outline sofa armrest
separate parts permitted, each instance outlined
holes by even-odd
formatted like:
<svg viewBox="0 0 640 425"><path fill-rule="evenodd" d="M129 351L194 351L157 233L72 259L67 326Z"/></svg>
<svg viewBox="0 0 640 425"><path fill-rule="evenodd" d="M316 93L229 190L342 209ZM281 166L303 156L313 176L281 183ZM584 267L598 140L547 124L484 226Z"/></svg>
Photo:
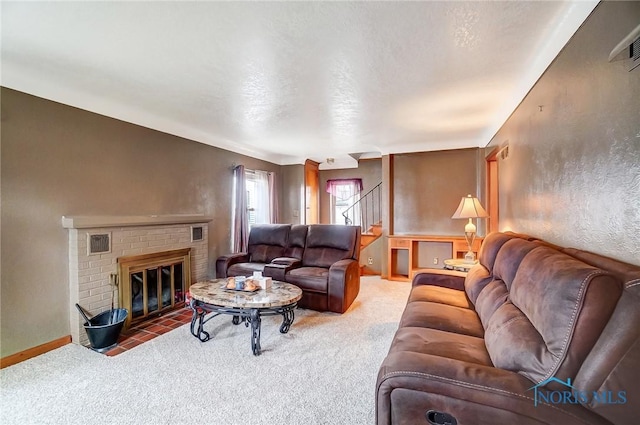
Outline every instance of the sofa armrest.
<svg viewBox="0 0 640 425"><path fill-rule="evenodd" d="M346 259L338 261L331 266L329 270L328 283L328 309L333 312L344 313L352 303L358 295L360 287L360 269L358 260Z"/></svg>
<svg viewBox="0 0 640 425"><path fill-rule="evenodd" d="M285 257L275 258L273 263L265 265L262 274L266 277L270 277L274 280L281 281L285 281L285 276L287 272L293 269L301 266L301 261L297 259L293 258ZM275 261L277 260L281 260L277 263Z"/></svg>
<svg viewBox="0 0 640 425"><path fill-rule="evenodd" d="M249 258L248 253L235 253L221 256L217 258L216 263L216 278L227 278L227 271L230 266L237 263L248 262Z"/></svg>
<svg viewBox="0 0 640 425"><path fill-rule="evenodd" d="M414 276L412 283L412 287L423 285L431 285L464 291L464 283L466 274L458 271L448 270L431 270L433 271L419 273Z"/></svg>
<svg viewBox="0 0 640 425"><path fill-rule="evenodd" d="M279 257L272 260L270 264L275 264L289 266L292 268L300 267L301 265L301 260L296 258L290 257Z"/></svg>

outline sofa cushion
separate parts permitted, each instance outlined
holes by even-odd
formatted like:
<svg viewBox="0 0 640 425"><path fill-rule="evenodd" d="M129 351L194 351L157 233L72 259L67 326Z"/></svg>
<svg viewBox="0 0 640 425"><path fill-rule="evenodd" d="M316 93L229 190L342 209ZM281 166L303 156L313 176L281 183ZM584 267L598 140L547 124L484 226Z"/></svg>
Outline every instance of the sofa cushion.
<svg viewBox="0 0 640 425"><path fill-rule="evenodd" d="M507 302L511 285L518 269L523 259L528 253L539 245L517 237L515 237L502 244L502 247L496 256L493 271L493 277L488 283L484 282L480 283L481 288L472 290L476 295L475 308L485 328L488 326L490 318L501 305ZM471 288L475 282L471 280L467 283L467 288Z"/></svg>
<svg viewBox="0 0 640 425"><path fill-rule="evenodd" d="M425 286L447 288L457 290L464 290L464 284L467 273L453 270L437 269L430 269L427 271L421 271L414 275L412 282L412 287Z"/></svg>
<svg viewBox="0 0 640 425"><path fill-rule="evenodd" d="M422 327L482 338L484 334L484 329L475 311L470 309L464 308L438 303L419 301L415 301L407 304L402 316L399 327Z"/></svg>
<svg viewBox="0 0 640 425"><path fill-rule="evenodd" d="M262 263L269 263L272 259L276 258L281 257L284 251L283 247L268 245L264 245L254 245L249 248L251 262Z"/></svg>
<svg viewBox="0 0 640 425"><path fill-rule="evenodd" d="M573 378L609 319L622 290L620 282L608 274L549 247L538 245L524 256L512 281L508 272L502 277L506 288L510 288L509 295L503 304L499 306L487 321L485 333L485 342L493 363L497 367L518 372L537 383L544 381L553 376L562 380ZM519 252L520 244L512 244L509 246Z"/></svg>
<svg viewBox="0 0 640 425"><path fill-rule="evenodd" d="M306 243L302 260L304 266L329 268L334 263L340 260L347 259L357 259L359 250L359 227L353 226L321 225L309 225L307 235Z"/></svg>
<svg viewBox="0 0 640 425"><path fill-rule="evenodd" d="M480 293L488 283L492 281L493 277L488 269L480 263L471 268L467 274L467 277L464 282L464 289L471 303L475 304Z"/></svg>
<svg viewBox="0 0 640 425"><path fill-rule="evenodd" d="M288 242L284 252L284 256L294 258L300 259L301 261L306 241L308 226L306 225L293 225L290 230Z"/></svg>
<svg viewBox="0 0 640 425"><path fill-rule="evenodd" d="M444 287L429 285L421 285L413 288L410 293L408 302L419 301L425 301L439 303L464 308L473 308L473 305L471 304L464 291Z"/></svg>
<svg viewBox="0 0 640 425"><path fill-rule="evenodd" d="M478 258L479 263L487 269L492 270L494 266L498 253L504 244L517 236L510 233L505 233L493 232L486 236L481 246Z"/></svg>
<svg viewBox="0 0 640 425"><path fill-rule="evenodd" d="M248 246L248 252L250 256L250 262L259 263L268 263L274 258L283 256L288 240L289 232L292 225L284 224L262 224L252 226L249 237Z"/></svg>
<svg viewBox="0 0 640 425"><path fill-rule="evenodd" d="M318 267L301 267L299 268L294 268L286 274L286 281L300 287L304 290L316 291L319 292L326 293L328 289L328 281L329 269Z"/></svg>
<svg viewBox="0 0 640 425"><path fill-rule="evenodd" d="M465 290L471 302L475 304L479 295L487 284L493 280L492 271L503 246L508 242L513 240L520 241L525 241L519 235L512 233L499 233L495 232L489 234L483 241L478 257L479 263L469 271L465 284Z"/></svg>
<svg viewBox="0 0 640 425"><path fill-rule="evenodd" d="M481 321L482 325L486 328L489 324L489 320L498 308L508 302L509 294L505 284L501 279L494 279L483 288L476 301L475 309Z"/></svg>
<svg viewBox="0 0 640 425"><path fill-rule="evenodd" d="M390 352L408 351L459 360L465 362L490 366L492 365L491 360L486 349L482 338L434 329L419 327L403 326L398 329L391 345Z"/></svg>
<svg viewBox="0 0 640 425"><path fill-rule="evenodd" d="M523 260L528 253L539 246L537 243L518 238L513 238L505 243L497 255L493 270L493 274L494 278L502 280L506 286L506 289L509 291Z"/></svg>

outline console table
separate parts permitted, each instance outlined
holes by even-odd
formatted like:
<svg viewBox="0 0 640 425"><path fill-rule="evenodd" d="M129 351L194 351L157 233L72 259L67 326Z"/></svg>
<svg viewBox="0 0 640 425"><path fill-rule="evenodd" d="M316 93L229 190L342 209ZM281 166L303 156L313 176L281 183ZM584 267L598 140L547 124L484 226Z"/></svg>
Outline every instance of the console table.
<svg viewBox="0 0 640 425"><path fill-rule="evenodd" d="M389 235L388 240L388 279L398 281L410 281L416 272L432 268L442 269L445 258L461 259L468 250L466 239L462 236L440 236L418 235ZM472 249L477 256L483 237L476 237ZM432 247L435 252L441 252L441 254L434 254L427 258L420 254L430 250Z"/></svg>

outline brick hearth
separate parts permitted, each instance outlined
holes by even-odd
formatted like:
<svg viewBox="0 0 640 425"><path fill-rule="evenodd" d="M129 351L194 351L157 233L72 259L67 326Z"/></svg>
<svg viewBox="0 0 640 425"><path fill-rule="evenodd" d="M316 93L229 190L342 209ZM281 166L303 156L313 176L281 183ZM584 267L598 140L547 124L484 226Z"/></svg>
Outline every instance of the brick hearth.
<svg viewBox="0 0 640 425"><path fill-rule="evenodd" d="M147 321L121 333L117 346L104 353L106 356L114 356L134 348L161 335L188 323L190 323L192 316L192 310L187 307L184 307L152 320Z"/></svg>

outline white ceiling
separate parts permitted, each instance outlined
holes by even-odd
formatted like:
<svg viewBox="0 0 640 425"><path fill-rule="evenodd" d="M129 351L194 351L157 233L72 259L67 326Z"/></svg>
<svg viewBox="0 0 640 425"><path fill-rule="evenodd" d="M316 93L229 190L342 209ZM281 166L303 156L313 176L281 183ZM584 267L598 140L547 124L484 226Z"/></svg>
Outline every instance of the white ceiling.
<svg viewBox="0 0 640 425"><path fill-rule="evenodd" d="M485 146L598 2L592 1L430 2L2 2L2 54L1 84L10 88L119 119L280 164L299 164L310 158L322 163L329 157L337 158L334 166L350 166L351 154L375 155Z"/></svg>

